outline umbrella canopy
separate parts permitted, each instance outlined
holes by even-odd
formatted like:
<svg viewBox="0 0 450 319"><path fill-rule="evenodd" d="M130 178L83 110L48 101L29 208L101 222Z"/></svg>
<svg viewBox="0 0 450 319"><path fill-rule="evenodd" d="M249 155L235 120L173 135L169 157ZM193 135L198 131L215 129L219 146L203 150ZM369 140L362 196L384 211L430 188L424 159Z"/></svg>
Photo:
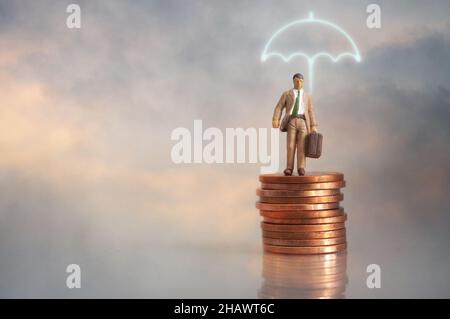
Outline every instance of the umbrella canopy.
<svg viewBox="0 0 450 319"><path fill-rule="evenodd" d="M361 62L361 56L358 48L356 44L349 34L337 25L328 21L315 18L312 11L307 19L297 20L290 23L277 30L271 37L265 46L261 56L261 61L264 62L272 57L276 57L281 58L285 63L296 57L303 57L307 59L309 72L309 90L312 91L313 87L313 71L316 60L320 58L328 58L335 63L344 58L352 58L357 62Z"/></svg>

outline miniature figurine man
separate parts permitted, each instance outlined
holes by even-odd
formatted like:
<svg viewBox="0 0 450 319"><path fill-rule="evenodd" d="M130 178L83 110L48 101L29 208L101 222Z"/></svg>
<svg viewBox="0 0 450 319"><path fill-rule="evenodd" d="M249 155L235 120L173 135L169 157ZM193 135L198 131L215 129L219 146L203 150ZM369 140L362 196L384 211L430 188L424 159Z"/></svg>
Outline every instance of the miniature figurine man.
<svg viewBox="0 0 450 319"><path fill-rule="evenodd" d="M283 93L275 108L272 121L273 128L279 128L283 132L287 132L287 167L284 171L284 175L291 176L294 168L294 162L295 152L297 149L297 167L299 175L305 175L305 164L306 160L305 153L305 143L307 135L311 132L317 132L317 124L315 118L313 107L312 98L303 88L304 78L302 74L298 73L293 76L293 82L294 88ZM285 108L285 114L280 127L280 121L283 108Z"/></svg>

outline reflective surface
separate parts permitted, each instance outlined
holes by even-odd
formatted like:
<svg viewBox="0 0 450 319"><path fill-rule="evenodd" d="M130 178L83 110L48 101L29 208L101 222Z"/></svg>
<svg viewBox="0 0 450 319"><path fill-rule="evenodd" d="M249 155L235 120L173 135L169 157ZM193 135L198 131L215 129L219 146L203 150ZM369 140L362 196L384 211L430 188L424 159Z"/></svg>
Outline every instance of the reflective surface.
<svg viewBox="0 0 450 319"><path fill-rule="evenodd" d="M346 286L348 280L346 271L347 261L347 256L345 251L337 254L313 255L288 255L265 253L263 254L262 275L262 284L258 294L259 298L308 299L317 299L344 298Z"/></svg>

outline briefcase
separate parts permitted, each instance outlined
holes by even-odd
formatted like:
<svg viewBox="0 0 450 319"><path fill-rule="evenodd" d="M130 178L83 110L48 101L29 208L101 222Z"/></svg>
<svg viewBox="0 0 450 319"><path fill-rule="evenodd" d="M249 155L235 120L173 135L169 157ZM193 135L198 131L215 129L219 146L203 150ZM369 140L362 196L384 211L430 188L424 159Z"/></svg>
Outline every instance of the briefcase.
<svg viewBox="0 0 450 319"><path fill-rule="evenodd" d="M305 156L307 157L314 158L318 158L321 156L322 148L322 143L323 137L321 133L314 132L310 132L312 133L309 133L306 139L306 143L305 147L306 149Z"/></svg>

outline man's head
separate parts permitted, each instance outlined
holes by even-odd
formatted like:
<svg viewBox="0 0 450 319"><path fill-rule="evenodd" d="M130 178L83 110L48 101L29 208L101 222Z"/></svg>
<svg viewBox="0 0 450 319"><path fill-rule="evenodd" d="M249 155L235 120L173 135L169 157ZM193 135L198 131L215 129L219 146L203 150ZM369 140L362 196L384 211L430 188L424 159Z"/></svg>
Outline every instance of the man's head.
<svg viewBox="0 0 450 319"><path fill-rule="evenodd" d="M293 80L294 88L297 89L302 89L303 87L304 78L302 74L300 73L296 73L295 75L294 73Z"/></svg>

